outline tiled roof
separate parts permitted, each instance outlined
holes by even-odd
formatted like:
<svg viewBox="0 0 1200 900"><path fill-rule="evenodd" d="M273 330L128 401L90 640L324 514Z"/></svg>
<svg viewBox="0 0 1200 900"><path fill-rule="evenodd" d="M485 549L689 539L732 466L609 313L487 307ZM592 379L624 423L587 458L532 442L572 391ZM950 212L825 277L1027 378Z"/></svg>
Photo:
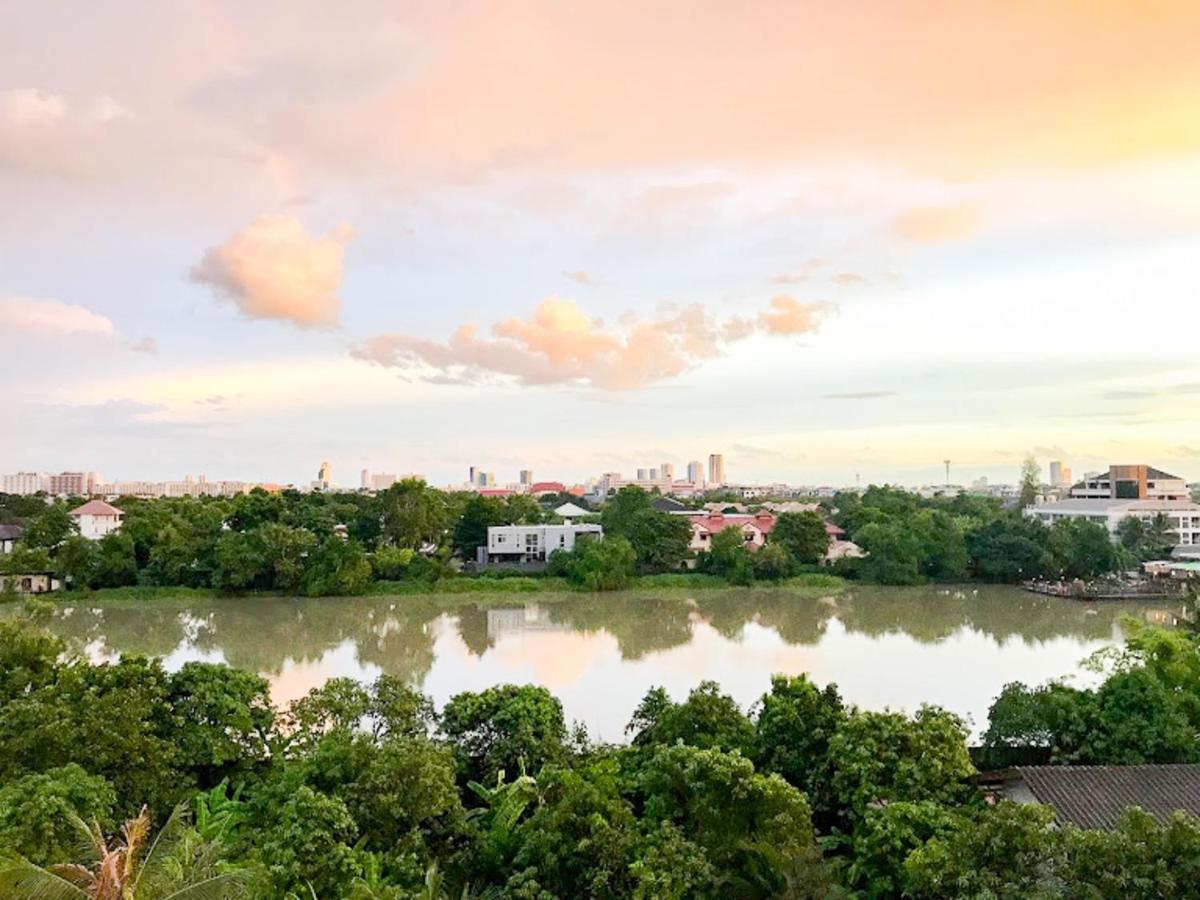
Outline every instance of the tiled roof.
<svg viewBox="0 0 1200 900"><path fill-rule="evenodd" d="M768 534L773 529L776 520L774 515L768 513L752 514L722 514L718 513L709 515L693 515L687 517L693 524L710 533L716 533L727 528L733 527L742 528L747 525L754 525L764 534Z"/></svg>
<svg viewBox="0 0 1200 900"><path fill-rule="evenodd" d="M17 540L22 536L25 530L23 526L13 523L0 523L0 540Z"/></svg>
<svg viewBox="0 0 1200 900"><path fill-rule="evenodd" d="M112 516L123 515L123 511L101 500L91 500L71 511L69 515L76 516L90 515L93 516Z"/></svg>
<svg viewBox="0 0 1200 900"><path fill-rule="evenodd" d="M1037 801L1053 807L1060 822L1073 824L1085 828L1111 828L1125 809L1132 806L1140 807L1163 821L1179 809L1200 817L1200 765L1177 764L1171 765L1098 766L1054 766L1020 767L1016 770Z"/></svg>
<svg viewBox="0 0 1200 900"><path fill-rule="evenodd" d="M542 481L531 484L529 488L529 493L561 493L566 491L565 484L554 481Z"/></svg>

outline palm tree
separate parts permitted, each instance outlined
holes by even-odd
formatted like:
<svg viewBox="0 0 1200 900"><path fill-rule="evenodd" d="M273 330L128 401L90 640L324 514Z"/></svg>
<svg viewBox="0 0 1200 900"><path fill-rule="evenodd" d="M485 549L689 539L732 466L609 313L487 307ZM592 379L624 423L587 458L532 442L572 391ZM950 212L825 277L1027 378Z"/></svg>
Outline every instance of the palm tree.
<svg viewBox="0 0 1200 900"><path fill-rule="evenodd" d="M220 847L205 840L187 824L186 805L179 805L151 842L151 819L145 806L137 817L124 823L118 840L108 841L97 822L87 823L77 816L73 819L81 834L88 862L38 866L20 857L0 862L0 897L24 897L30 900L231 900L246 896L247 870L221 871L218 865Z"/></svg>

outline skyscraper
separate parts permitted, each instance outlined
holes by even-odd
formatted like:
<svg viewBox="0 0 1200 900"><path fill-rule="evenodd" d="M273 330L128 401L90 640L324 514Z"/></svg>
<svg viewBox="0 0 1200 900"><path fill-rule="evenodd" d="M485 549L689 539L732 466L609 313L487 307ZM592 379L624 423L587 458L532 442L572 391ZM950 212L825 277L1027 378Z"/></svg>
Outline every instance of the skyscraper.
<svg viewBox="0 0 1200 900"><path fill-rule="evenodd" d="M690 461L687 465L687 481L692 484L699 485L703 480L703 471L702 464L698 461Z"/></svg>
<svg viewBox="0 0 1200 900"><path fill-rule="evenodd" d="M722 454L710 454L708 461L708 481L710 485L724 485L726 481L724 462Z"/></svg>
<svg viewBox="0 0 1200 900"><path fill-rule="evenodd" d="M665 462L660 464L659 471L662 479L669 482L674 480L674 467L673 463Z"/></svg>
<svg viewBox="0 0 1200 900"><path fill-rule="evenodd" d="M522 469L519 473L519 484L527 486L533 484L533 474L532 470L526 469Z"/></svg>
<svg viewBox="0 0 1200 900"><path fill-rule="evenodd" d="M361 470L360 477L360 487L363 489L369 489L371 486L371 476L368 469L365 468Z"/></svg>
<svg viewBox="0 0 1200 900"><path fill-rule="evenodd" d="M313 487L318 490L328 490L332 485L332 468L330 462L327 460L322 462L319 468L317 479L313 482Z"/></svg>
<svg viewBox="0 0 1200 900"><path fill-rule="evenodd" d="M474 486L478 483L477 467L473 465L469 467L468 474L468 483Z"/></svg>
<svg viewBox="0 0 1200 900"><path fill-rule="evenodd" d="M636 477L637 481L645 481L649 480L649 470L646 468L638 468L636 471Z"/></svg>
<svg viewBox="0 0 1200 900"><path fill-rule="evenodd" d="M1070 468L1066 466L1060 461L1050 461L1049 469L1050 475L1049 482L1051 486L1058 487L1068 487L1072 485L1072 473Z"/></svg>

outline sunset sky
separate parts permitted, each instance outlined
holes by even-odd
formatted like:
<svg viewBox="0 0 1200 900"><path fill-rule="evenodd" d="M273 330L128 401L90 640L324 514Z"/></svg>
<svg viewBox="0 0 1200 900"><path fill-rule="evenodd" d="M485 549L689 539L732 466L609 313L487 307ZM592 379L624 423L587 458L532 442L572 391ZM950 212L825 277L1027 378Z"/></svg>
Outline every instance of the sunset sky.
<svg viewBox="0 0 1200 900"><path fill-rule="evenodd" d="M472 463L514 481L518 467L565 480L724 453L732 480L813 483L940 481L947 456L958 479L1014 480L1023 455L1062 459L1076 471L1144 461L1197 481L1200 466L1200 2L662 2L0 3L0 471L97 469L112 479L183 477L307 482L327 458L339 483L356 486L359 470L424 473L436 483L461 482Z"/></svg>

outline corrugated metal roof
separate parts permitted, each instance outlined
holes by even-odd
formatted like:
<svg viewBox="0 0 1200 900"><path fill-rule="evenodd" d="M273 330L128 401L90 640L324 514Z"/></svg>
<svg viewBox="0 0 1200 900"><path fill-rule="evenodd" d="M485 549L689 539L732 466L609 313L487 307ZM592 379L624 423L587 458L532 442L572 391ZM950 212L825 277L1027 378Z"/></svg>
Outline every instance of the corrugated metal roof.
<svg viewBox="0 0 1200 900"><path fill-rule="evenodd" d="M1176 764L1171 765L1097 766L1053 766L1019 767L1016 771L1037 800L1052 807L1059 821L1085 828L1111 828L1126 808L1137 805L1162 821L1180 809L1200 817L1200 765Z"/></svg>

